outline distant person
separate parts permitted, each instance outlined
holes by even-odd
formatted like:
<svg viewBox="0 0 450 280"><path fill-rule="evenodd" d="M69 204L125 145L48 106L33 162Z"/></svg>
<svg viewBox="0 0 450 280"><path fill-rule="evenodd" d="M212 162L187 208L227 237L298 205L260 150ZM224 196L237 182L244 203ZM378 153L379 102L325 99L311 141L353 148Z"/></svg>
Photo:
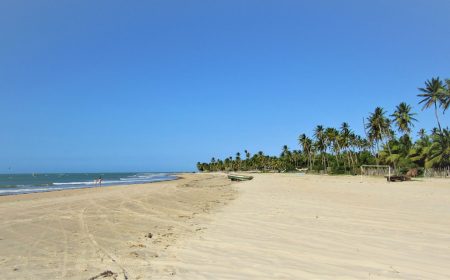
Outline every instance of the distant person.
<svg viewBox="0 0 450 280"><path fill-rule="evenodd" d="M94 186L98 186L97 185L101 186L102 181L102 177L100 176L99 178L94 180Z"/></svg>

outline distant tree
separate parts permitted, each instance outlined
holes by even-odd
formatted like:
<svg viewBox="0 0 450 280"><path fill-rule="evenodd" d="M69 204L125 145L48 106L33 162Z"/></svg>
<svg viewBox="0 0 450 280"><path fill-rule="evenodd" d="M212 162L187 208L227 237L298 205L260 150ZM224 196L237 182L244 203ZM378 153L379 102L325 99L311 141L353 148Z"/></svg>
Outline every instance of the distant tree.
<svg viewBox="0 0 450 280"><path fill-rule="evenodd" d="M443 83L438 76L437 78L433 78L425 82L425 88L419 88L420 91L424 93L417 95L423 99L418 103L423 105L422 111L423 110L434 106L435 116L438 124L439 132L443 133L442 130L438 115L438 105L442 106L442 104L445 104L445 99L443 94L445 90Z"/></svg>
<svg viewBox="0 0 450 280"><path fill-rule="evenodd" d="M411 112L411 106L407 104L403 102L396 106L394 113L390 116L393 117L393 121L396 125L398 130L404 134L408 134L411 132L411 128L415 125L412 123L417 121L418 120L413 117L417 114Z"/></svg>
<svg viewBox="0 0 450 280"><path fill-rule="evenodd" d="M386 118L384 109L380 107L376 107L373 113L371 113L367 119L366 129L368 130L368 140L375 143L378 152L380 149L380 145L383 141L383 140L387 135L390 128L390 121Z"/></svg>
<svg viewBox="0 0 450 280"><path fill-rule="evenodd" d="M315 145L317 149L320 153L322 161L322 167L326 170L327 165L325 153L326 149L325 137L324 128L322 125L317 125L314 131L314 136L316 140Z"/></svg>

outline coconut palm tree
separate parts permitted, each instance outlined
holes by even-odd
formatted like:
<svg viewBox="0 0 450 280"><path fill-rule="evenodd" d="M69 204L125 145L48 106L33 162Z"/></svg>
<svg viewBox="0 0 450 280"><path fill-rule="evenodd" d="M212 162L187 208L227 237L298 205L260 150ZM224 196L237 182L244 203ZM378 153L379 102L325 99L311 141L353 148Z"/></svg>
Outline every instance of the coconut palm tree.
<svg viewBox="0 0 450 280"><path fill-rule="evenodd" d="M301 151L299 150L294 150L292 153L292 159L294 166L294 168L298 168L299 166L299 162L300 162L302 158L301 155Z"/></svg>
<svg viewBox="0 0 450 280"><path fill-rule="evenodd" d="M411 161L418 165L423 167L425 163L431 144L430 138L426 133L424 129L420 129L418 134L419 138L413 145L409 151L409 152L408 156Z"/></svg>
<svg viewBox="0 0 450 280"><path fill-rule="evenodd" d="M443 95L445 89L443 83L438 76L437 78L433 78L425 82L425 88L419 88L420 91L424 93L417 95L423 99L418 103L423 105L422 111L423 110L434 106L435 112L435 116L438 124L439 132L443 133L442 130L438 115L438 105L442 106L445 102Z"/></svg>
<svg viewBox="0 0 450 280"><path fill-rule="evenodd" d="M355 136L351 130L349 125L346 121L341 124L339 136L340 134L340 145L347 157L348 166L354 165L354 163L353 154L351 149L352 143L354 143ZM345 166L345 159L344 161L344 168Z"/></svg>
<svg viewBox="0 0 450 280"><path fill-rule="evenodd" d="M375 142L377 149L377 153L376 157L378 162L380 158L379 156L380 150L380 144L387 147L390 156L392 153L390 143L394 137L394 133L391 129L391 122L385 115L386 113L383 108L377 107L374 112L369 116L368 121L366 125L366 129L368 129L368 137L371 142ZM396 167L394 163L394 169Z"/></svg>
<svg viewBox="0 0 450 280"><path fill-rule="evenodd" d="M312 140L305 135L306 134L301 134L299 137L298 141L302 148L304 154L306 154L308 161L308 168L311 169L312 167L312 150L313 146L312 144Z"/></svg>
<svg viewBox="0 0 450 280"><path fill-rule="evenodd" d="M246 149L245 152L246 160L249 160L251 156L250 151L249 153Z"/></svg>
<svg viewBox="0 0 450 280"><path fill-rule="evenodd" d="M329 128L325 129L325 140L327 145L330 149L331 154L335 153L334 154L336 161L337 165L339 166L339 155L340 151L339 136L339 132L334 128Z"/></svg>
<svg viewBox="0 0 450 280"><path fill-rule="evenodd" d="M374 112L370 114L368 118L367 119L368 123L366 124L366 128L368 131L368 140L375 143L378 153L380 149L379 145L385 137L386 136L386 132L389 128L389 124L388 120L385 116L385 112L383 108L379 107L376 107Z"/></svg>
<svg viewBox="0 0 450 280"><path fill-rule="evenodd" d="M263 152L261 151L259 151L256 156L256 160L258 169L264 170L265 166L265 157Z"/></svg>
<svg viewBox="0 0 450 280"><path fill-rule="evenodd" d="M325 153L326 149L325 137L324 128L322 125L317 125L314 131L314 136L316 140L316 141L315 145L318 151L320 152L322 160L322 165L326 171L326 169L327 166Z"/></svg>
<svg viewBox="0 0 450 280"><path fill-rule="evenodd" d="M283 145L282 150L282 152L281 156L286 156L288 154L289 150L288 146L287 145Z"/></svg>
<svg viewBox="0 0 450 280"><path fill-rule="evenodd" d="M290 161L291 154L287 145L284 145L282 148L282 153L280 154L280 158L281 160L284 164L284 169L287 169L287 166Z"/></svg>
<svg viewBox="0 0 450 280"><path fill-rule="evenodd" d="M396 106L394 113L390 116L393 117L393 121L396 125L398 130L404 134L408 134L411 132L411 128L415 125L412 123L417 121L418 120L413 117L417 114L411 112L411 106L407 104L403 102Z"/></svg>
<svg viewBox="0 0 450 280"><path fill-rule="evenodd" d="M236 161L235 159L236 163L236 169L239 170L241 169L241 156L240 152L237 152L236 155Z"/></svg>
<svg viewBox="0 0 450 280"><path fill-rule="evenodd" d="M425 163L425 167L427 168L439 166L450 166L450 131L447 129L443 129L442 133L438 135L435 134L431 136L432 140L431 146L429 148L427 152L427 157Z"/></svg>
<svg viewBox="0 0 450 280"><path fill-rule="evenodd" d="M203 165L203 164L199 162L198 161L196 165L198 170L198 171L202 172L204 170Z"/></svg>
<svg viewBox="0 0 450 280"><path fill-rule="evenodd" d="M443 111L445 114L445 111L449 108L450 104L450 79L446 79L446 83L445 88L442 94L442 105Z"/></svg>
<svg viewBox="0 0 450 280"><path fill-rule="evenodd" d="M426 130L422 128L422 129L419 130L417 135L418 135L419 138L422 139L426 136Z"/></svg>

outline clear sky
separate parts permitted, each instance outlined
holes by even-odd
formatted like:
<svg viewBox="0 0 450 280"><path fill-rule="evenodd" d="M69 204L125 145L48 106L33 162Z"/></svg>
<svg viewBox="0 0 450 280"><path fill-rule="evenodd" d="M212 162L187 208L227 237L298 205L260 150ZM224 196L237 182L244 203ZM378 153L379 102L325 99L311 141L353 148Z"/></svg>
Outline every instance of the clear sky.
<svg viewBox="0 0 450 280"><path fill-rule="evenodd" d="M296 149L299 133L311 133L315 125L338 126L345 120L359 133L363 133L362 119L378 105L391 112L401 100L413 105L420 121L415 127L430 129L435 125L433 111L421 112L416 95L426 79L437 76L450 78L450 0L296 1L170 1L60 1L2 0L0 6L0 172L18 172L161 171L194 170L197 161L207 161L212 157L225 157L247 149L254 153L261 149L269 154L278 154L283 144ZM444 127L450 124L447 114L441 117Z"/></svg>

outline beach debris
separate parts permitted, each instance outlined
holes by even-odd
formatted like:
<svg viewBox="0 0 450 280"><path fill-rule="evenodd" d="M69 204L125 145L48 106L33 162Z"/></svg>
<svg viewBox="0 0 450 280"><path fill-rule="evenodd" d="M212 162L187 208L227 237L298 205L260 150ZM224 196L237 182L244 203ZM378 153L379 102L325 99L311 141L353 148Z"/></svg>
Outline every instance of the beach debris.
<svg viewBox="0 0 450 280"><path fill-rule="evenodd" d="M89 280L94 280L103 278L107 278L109 277L115 280L117 279L117 273L115 273L109 270L107 270L99 274L88 279Z"/></svg>
<svg viewBox="0 0 450 280"><path fill-rule="evenodd" d="M153 237L153 234L151 233L148 233L148 234L144 236L150 239Z"/></svg>

